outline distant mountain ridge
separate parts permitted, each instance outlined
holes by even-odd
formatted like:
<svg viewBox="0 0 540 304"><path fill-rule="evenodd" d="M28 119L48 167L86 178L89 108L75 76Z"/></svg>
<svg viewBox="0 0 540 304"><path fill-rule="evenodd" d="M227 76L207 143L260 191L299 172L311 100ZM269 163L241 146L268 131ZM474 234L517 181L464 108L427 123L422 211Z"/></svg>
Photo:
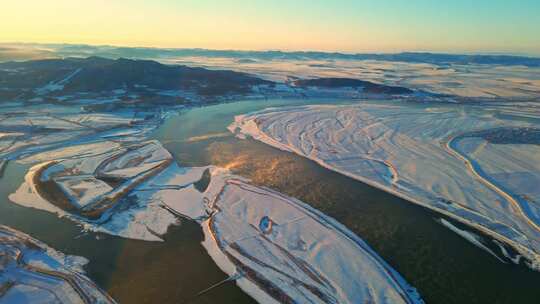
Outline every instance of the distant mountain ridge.
<svg viewBox="0 0 540 304"><path fill-rule="evenodd" d="M189 49L157 48L78 45L62 44L32 44L4 45L0 44L0 60L7 60L1 56L2 49L5 53L11 48L24 47L35 50L41 48L45 51L44 56L67 57L79 57L98 56L116 59L122 57L127 58L150 59L158 60L171 58L199 56L206 57L221 57L243 59L270 60L284 59L297 60L372 60L415 63L426 63L439 65L458 64L491 64L508 66L513 65L520 65L530 67L540 67L540 57L534 57L510 55L472 54L456 54L420 52L384 53L359 53L351 54L336 52L302 51L251 51L229 50Z"/></svg>

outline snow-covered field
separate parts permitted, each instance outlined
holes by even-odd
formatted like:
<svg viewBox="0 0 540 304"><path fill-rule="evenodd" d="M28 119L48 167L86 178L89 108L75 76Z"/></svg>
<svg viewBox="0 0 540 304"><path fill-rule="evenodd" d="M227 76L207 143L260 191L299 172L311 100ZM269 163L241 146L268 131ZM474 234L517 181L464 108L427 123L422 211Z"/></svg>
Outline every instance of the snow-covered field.
<svg viewBox="0 0 540 304"><path fill-rule="evenodd" d="M45 244L25 234L0 224L0 270L0 302L5 303L113 303L116 302L84 275L83 266L89 262L83 257L66 255L49 247Z"/></svg>
<svg viewBox="0 0 540 304"><path fill-rule="evenodd" d="M281 82L296 78L331 77L340 77L361 79L389 85L397 85L438 94L448 94L456 97L469 98L534 98L540 96L540 68L520 66L504 66L481 64L472 64L462 65L458 64L440 65L424 63L415 63L368 60L291 60L256 60L244 62L229 58L186 57L176 60L167 61L210 68L222 68L255 74L270 80Z"/></svg>
<svg viewBox="0 0 540 304"><path fill-rule="evenodd" d="M151 121L146 122L139 118L133 118L134 112L122 112L111 114L93 114L81 113L75 108L69 108L50 105L35 108L13 109L8 113L0 114L0 159L18 159L37 154L42 151L48 151L79 143L98 142L103 141L102 136L108 137L112 140L116 137L122 137L118 140L132 140L135 138L128 136L123 136L122 132L132 132L137 131L142 134L149 132L154 126ZM136 127L131 124L138 124Z"/></svg>
<svg viewBox="0 0 540 304"><path fill-rule="evenodd" d="M229 129L243 139L248 136L280 149L293 152L316 161L323 166L385 190L469 224L514 247L527 261L532 268L540 269L540 199L537 188L540 177L540 147L536 133L540 127L537 110L533 107L515 107L508 113L508 107L491 105L437 105L397 102L366 102L347 106L309 106L269 109L236 117Z"/></svg>

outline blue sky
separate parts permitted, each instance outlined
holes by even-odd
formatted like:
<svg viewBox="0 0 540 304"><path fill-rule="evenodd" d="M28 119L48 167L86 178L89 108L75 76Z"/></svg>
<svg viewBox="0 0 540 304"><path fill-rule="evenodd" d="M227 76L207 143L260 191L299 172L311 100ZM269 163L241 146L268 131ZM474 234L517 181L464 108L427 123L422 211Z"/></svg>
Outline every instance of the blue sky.
<svg viewBox="0 0 540 304"><path fill-rule="evenodd" d="M317 50L355 52L373 51L386 52L410 50L415 51L423 50L453 52L499 52L540 54L540 1L526 0L517 1L487 0L474 1L382 0L298 0L292 1L230 0L224 1L202 0L156 0L152 1L132 0L53 0L49 1L28 0L4 2L0 17L0 42L56 42L166 47L192 47L230 49L260 49Z"/></svg>

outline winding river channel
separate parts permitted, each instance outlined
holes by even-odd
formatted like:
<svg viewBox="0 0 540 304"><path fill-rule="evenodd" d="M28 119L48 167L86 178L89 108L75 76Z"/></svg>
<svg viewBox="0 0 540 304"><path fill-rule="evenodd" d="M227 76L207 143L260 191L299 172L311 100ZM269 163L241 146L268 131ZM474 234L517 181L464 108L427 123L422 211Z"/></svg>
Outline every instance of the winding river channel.
<svg viewBox="0 0 540 304"><path fill-rule="evenodd" d="M426 303L530 303L531 299L540 299L540 274L520 265L505 263L440 224L440 215L375 188L328 170L311 161L291 153L281 151L250 139L245 140L237 139L226 128L236 115L266 108L300 104L345 103L329 100L279 100L249 100L190 109L169 117L153 134L174 157L181 166L204 166L209 164L229 168L236 174L249 178L254 184L266 186L299 199L335 218L361 237L385 260L419 291ZM28 167L9 161L0 180L0 222L29 234L63 253L83 256L89 259L88 276L110 293L119 303L253 303L252 299L246 295L231 281L220 284L227 277L215 264L201 245L203 234L198 224L182 218L181 224L170 229L163 242L148 242L131 240L100 234L81 234L81 229L70 221L58 218L53 214L22 207L9 202L7 198L20 184ZM447 219L460 229L468 229ZM447 107L462 107L456 104Z"/></svg>

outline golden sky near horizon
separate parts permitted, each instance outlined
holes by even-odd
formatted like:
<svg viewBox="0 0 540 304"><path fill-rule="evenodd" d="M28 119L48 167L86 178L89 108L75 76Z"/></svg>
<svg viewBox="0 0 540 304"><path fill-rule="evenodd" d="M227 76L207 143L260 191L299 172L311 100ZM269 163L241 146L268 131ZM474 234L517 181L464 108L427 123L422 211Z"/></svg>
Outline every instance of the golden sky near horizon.
<svg viewBox="0 0 540 304"><path fill-rule="evenodd" d="M540 53L540 36L536 33L540 23L537 13L540 5L528 0L521 1L519 5L508 5L508 1L477 1L472 5L463 0L456 1L452 5L423 0L363 1L342 0L336 1L308 0L290 1L263 1L161 0L153 1L131 0L53 0L49 1L23 0L3 3L0 12L0 42L72 43L164 47L195 47L219 49L270 49L343 51L347 52L420 50L443 51L479 51ZM474 8L486 11L485 15L477 13Z"/></svg>

